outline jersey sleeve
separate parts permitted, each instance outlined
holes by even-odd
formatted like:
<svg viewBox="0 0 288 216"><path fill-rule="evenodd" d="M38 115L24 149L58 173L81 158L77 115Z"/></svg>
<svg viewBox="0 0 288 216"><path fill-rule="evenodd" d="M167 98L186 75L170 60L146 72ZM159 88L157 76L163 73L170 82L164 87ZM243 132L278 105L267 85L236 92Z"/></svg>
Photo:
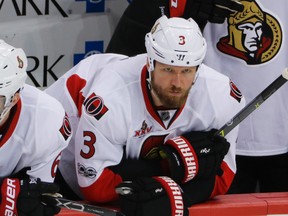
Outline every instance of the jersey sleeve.
<svg viewBox="0 0 288 216"><path fill-rule="evenodd" d="M34 121L35 125L35 132L33 140L27 140L27 142L35 142L33 152L34 161L31 161L31 169L27 173L28 175L41 178L42 181L53 182L55 177L57 168L61 158L61 154L63 150L67 147L69 142L71 138L72 133L70 124L69 119L60 103L53 98L43 93L39 101L37 110L35 112L35 117Z"/></svg>
<svg viewBox="0 0 288 216"><path fill-rule="evenodd" d="M95 127L90 124L85 118L81 118L79 124L79 128L76 135L76 143L79 143L75 147L75 154L77 174L78 183L81 189L82 194L85 200L97 202L108 202L116 199L115 186L122 182L122 177L108 168L111 166L119 164L123 155L123 143L114 144L113 140L106 138L104 134Z"/></svg>
<svg viewBox="0 0 288 216"><path fill-rule="evenodd" d="M216 86L212 86L211 90L212 89L219 89L218 94L222 96L218 99L214 94L213 100L214 100L213 104L215 104L216 115L219 119L217 129L221 127L225 124L231 121L232 118L245 106L246 102L245 98L237 87L229 77L225 77L221 73L220 77L224 77L222 87L219 87L215 81ZM212 191L210 197L213 197L217 195L224 194L227 192L233 180L236 170L236 144L238 136L239 125L227 134L225 134L225 137L230 144L230 148L223 161L221 167L223 174L215 176L215 183Z"/></svg>
<svg viewBox="0 0 288 216"><path fill-rule="evenodd" d="M122 160L131 122L131 118L129 113L131 113L131 107L129 93L120 79L113 73L113 79L107 70L104 73L98 76L94 82L97 83L90 91L84 91L85 100L82 105L82 112L75 136L75 154L77 178L84 199L96 202L108 202L114 200L118 197L115 192L115 186L119 184L122 180L121 176L112 171L109 167L118 165ZM109 79L109 85L106 83Z"/></svg>

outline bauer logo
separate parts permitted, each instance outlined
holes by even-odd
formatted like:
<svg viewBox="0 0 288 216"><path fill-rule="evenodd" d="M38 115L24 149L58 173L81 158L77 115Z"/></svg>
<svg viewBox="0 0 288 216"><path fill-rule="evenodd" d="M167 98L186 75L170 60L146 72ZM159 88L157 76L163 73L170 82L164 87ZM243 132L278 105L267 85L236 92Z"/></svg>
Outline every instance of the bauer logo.
<svg viewBox="0 0 288 216"><path fill-rule="evenodd" d="M86 2L86 13L97 13L104 12L105 10L105 0L74 0L78 2L80 1L82 2Z"/></svg>
<svg viewBox="0 0 288 216"><path fill-rule="evenodd" d="M74 54L73 64L75 65L77 64L83 59L91 55L98 53L103 53L104 47L104 41L86 41L85 44L85 49L84 53L80 53Z"/></svg>

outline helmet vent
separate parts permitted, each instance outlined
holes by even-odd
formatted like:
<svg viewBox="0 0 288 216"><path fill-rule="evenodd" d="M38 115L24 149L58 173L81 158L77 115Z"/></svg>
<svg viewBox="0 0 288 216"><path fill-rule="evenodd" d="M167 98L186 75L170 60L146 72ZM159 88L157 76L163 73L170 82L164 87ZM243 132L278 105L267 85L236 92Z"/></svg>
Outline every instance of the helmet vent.
<svg viewBox="0 0 288 216"><path fill-rule="evenodd" d="M0 88L4 88L10 86L11 85L11 81L7 82L3 83L4 82L0 83Z"/></svg>

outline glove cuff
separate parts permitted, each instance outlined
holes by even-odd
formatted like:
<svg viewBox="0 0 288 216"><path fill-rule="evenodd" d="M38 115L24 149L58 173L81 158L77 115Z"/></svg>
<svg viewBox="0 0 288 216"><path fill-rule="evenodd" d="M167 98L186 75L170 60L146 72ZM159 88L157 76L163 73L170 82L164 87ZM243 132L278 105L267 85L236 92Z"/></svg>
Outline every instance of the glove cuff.
<svg viewBox="0 0 288 216"><path fill-rule="evenodd" d="M5 178L1 186L1 201L2 199L0 206L0 215L18 215L17 208L17 201L20 191L20 183L18 179L12 178Z"/></svg>
<svg viewBox="0 0 288 216"><path fill-rule="evenodd" d="M183 163L185 171L184 172L184 177L182 181L182 183L188 182L196 176L198 172L199 167L198 163L198 159L196 154L192 146L187 139L186 140L183 136L179 136L174 138L173 138L166 141L164 145L168 145L173 147L181 158L181 160Z"/></svg>
<svg viewBox="0 0 288 216"><path fill-rule="evenodd" d="M180 215L184 215L185 209L184 203L182 195L182 190L175 181L168 177L164 176L160 176L158 177L153 177L154 179L160 183L165 190L168 196L170 201L171 211L171 215L173 216Z"/></svg>

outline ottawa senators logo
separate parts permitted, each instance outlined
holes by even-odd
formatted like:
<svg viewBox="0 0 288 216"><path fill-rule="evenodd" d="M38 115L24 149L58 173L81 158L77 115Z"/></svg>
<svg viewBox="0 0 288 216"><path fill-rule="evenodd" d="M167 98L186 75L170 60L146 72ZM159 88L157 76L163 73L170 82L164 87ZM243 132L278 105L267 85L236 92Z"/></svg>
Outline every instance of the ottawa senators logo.
<svg viewBox="0 0 288 216"><path fill-rule="evenodd" d="M104 104L103 99L99 96L98 96L94 93L92 93L84 102L85 110L88 115L92 116L96 119L99 120L108 110L108 109Z"/></svg>
<svg viewBox="0 0 288 216"><path fill-rule="evenodd" d="M241 0L241 2L244 6L244 10L242 12L238 12L231 15L228 20L228 35L221 38L217 44L217 48L222 52L228 55L244 60L248 65L252 65L261 64L266 62L274 58L280 49L282 41L282 31L281 27L279 23L272 15L267 13L259 6L255 0Z"/></svg>
<svg viewBox="0 0 288 216"><path fill-rule="evenodd" d="M240 102L242 98L242 93L240 91L232 81L230 79L230 96L232 96L234 98L240 103Z"/></svg>
<svg viewBox="0 0 288 216"><path fill-rule="evenodd" d="M67 115L66 113L65 116L63 120L63 123L60 129L59 130L62 135L66 141L70 136L71 136L72 132L71 126Z"/></svg>

